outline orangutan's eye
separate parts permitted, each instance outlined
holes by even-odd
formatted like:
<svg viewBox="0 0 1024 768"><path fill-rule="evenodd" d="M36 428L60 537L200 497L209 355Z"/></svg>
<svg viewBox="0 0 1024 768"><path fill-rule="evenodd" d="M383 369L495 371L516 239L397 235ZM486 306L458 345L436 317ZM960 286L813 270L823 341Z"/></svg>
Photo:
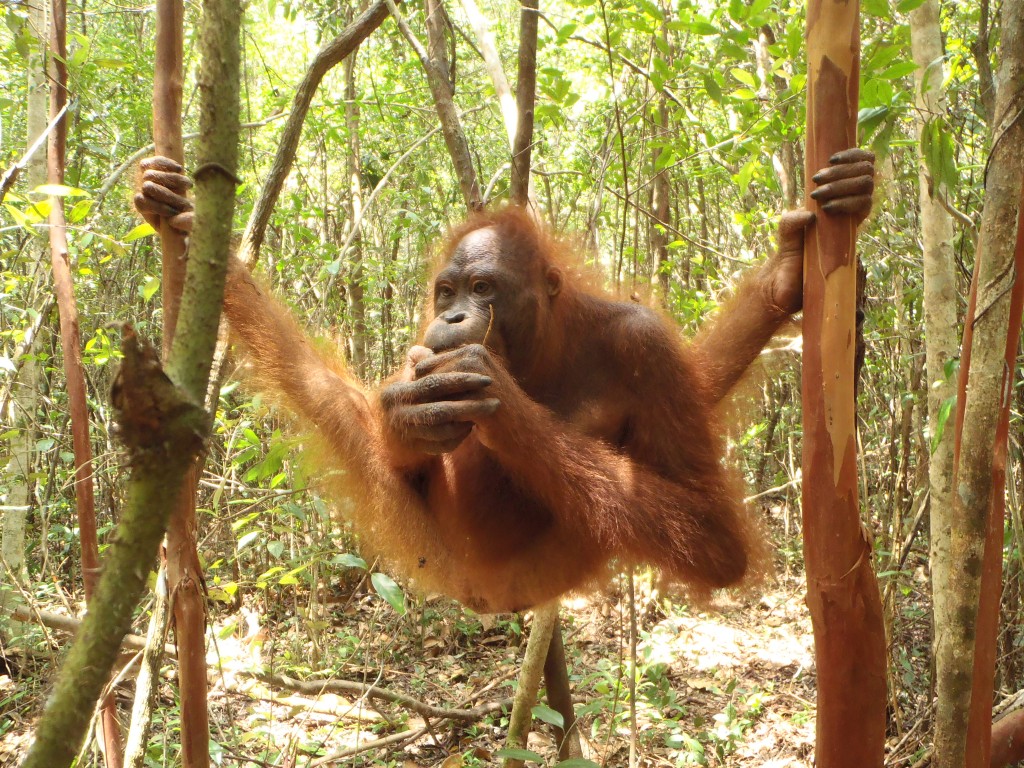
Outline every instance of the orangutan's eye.
<svg viewBox="0 0 1024 768"><path fill-rule="evenodd" d="M445 299L450 298L454 296L454 290L448 285L442 285L437 288L437 294L438 298Z"/></svg>
<svg viewBox="0 0 1024 768"><path fill-rule="evenodd" d="M479 295L483 295L487 294L490 290L490 284L485 281L479 280L475 281L472 287L473 293Z"/></svg>

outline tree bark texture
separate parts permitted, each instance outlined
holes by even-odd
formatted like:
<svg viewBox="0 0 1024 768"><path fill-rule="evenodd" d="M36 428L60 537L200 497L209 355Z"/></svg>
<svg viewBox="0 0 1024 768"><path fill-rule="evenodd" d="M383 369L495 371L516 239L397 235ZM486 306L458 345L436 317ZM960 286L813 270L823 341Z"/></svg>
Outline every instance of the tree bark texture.
<svg viewBox="0 0 1024 768"><path fill-rule="evenodd" d="M508 728L506 747L512 749L525 749L532 722L532 709L536 702L542 676L553 632L558 623L559 602L536 609L518 681ZM503 762L503 768L523 768L524 761L507 757Z"/></svg>
<svg viewBox="0 0 1024 768"><path fill-rule="evenodd" d="M520 41L516 98L518 122L512 152L511 201L519 205L525 205L529 199L529 193L532 149L533 143L536 82L536 65L538 30L538 0L521 0L520 25Z"/></svg>
<svg viewBox="0 0 1024 768"><path fill-rule="evenodd" d="M943 407L956 393L954 382L946 367L958 356L957 323L957 299L952 245L953 241L953 220L938 198L948 191L939 189L939 179L931 179L922 151L922 141L931 121L943 121L946 107L942 86L944 79L943 53L938 0L926 0L922 5L910 13L912 55L919 69L915 73L920 201L923 256L924 306L928 424L932 447L929 458L930 557L932 578L933 614L943 619L936 621L936 631L951 625L947 602L951 527L954 421L947 410L945 425L939 426ZM935 441L941 428L944 438Z"/></svg>
<svg viewBox="0 0 1024 768"><path fill-rule="evenodd" d="M86 600L91 602L99 576L99 556L95 506L90 421L81 351L81 344L78 315L70 266L63 198L50 197L49 234L54 290L59 312L62 354L71 425L75 471L75 498L81 550L82 576ZM64 110L67 100L66 0L52 0L50 23L50 115L53 120ZM120 768L122 761L121 735L113 695L108 695L102 704L100 717L104 757L107 768ZM67 134L67 114L50 133L48 151L48 182L53 185L63 185Z"/></svg>
<svg viewBox="0 0 1024 768"><path fill-rule="evenodd" d="M195 495L201 467L197 464L189 469L175 496L176 504L167 533L166 565L180 666L178 680L181 714L182 765L186 768L207 768L209 735L205 654L205 600L202 593L200 567L196 549ZM183 73L183 0L157 0L156 43L154 82L153 130L156 152L184 164L181 113ZM163 272L162 292L163 312L163 359L168 363L176 334L179 311L187 268L185 240L180 232L163 222L160 232Z"/></svg>
<svg viewBox="0 0 1024 768"><path fill-rule="evenodd" d="M886 723L885 637L880 598L872 566L872 549L863 533L859 515L855 421L855 361L857 274L854 223L847 217L829 217L808 196L805 205L817 214L817 221L807 233L805 251L803 397L804 429L802 498L809 607L814 630L817 677L816 765L822 768L882 766ZM807 175L828 164L831 154L856 144L859 66L859 3L834 0L810 0L807 13L808 81L807 121Z"/></svg>
<svg viewBox="0 0 1024 768"><path fill-rule="evenodd" d="M92 714L118 656L122 639L127 633L183 477L201 447L207 418L169 380L161 369L155 349L139 340L129 326L125 328L122 349L124 359L113 388L112 400L129 455L130 477L126 487L124 508L116 533L116 544L106 551L104 568L80 630L60 672L22 768L66 768L75 759L89 727Z"/></svg>
<svg viewBox="0 0 1024 768"><path fill-rule="evenodd" d="M129 729L125 742L124 764L128 768L144 768L152 722L152 716L159 680L159 672L165 653L165 641L169 619L166 569L161 569L157 576L157 582L154 590L155 596L139 669L136 679L135 692Z"/></svg>
<svg viewBox="0 0 1024 768"><path fill-rule="evenodd" d="M156 153L184 164L184 153L181 127L183 32L183 0L158 0L156 4L153 121L154 142ZM165 357L169 352L177 319L178 303L185 274L185 237L168 225L163 224L160 233L163 267L161 288L164 323L163 351Z"/></svg>
<svg viewBox="0 0 1024 768"><path fill-rule="evenodd" d="M663 303L667 306L670 281L670 272L671 266L668 247L669 240L668 229L671 225L671 187L669 171L665 169L657 170L657 165L663 149L659 146L652 153L652 164L655 174L651 184L651 211L653 218L649 223L650 231L649 239L657 279ZM658 107L656 116L652 123L657 125L656 134L659 139L667 140L669 136L668 100L662 96L658 101Z"/></svg>
<svg viewBox="0 0 1024 768"><path fill-rule="evenodd" d="M544 666L544 678L548 702L551 707L563 716L563 727L556 730L559 759L564 760L583 757L574 708L560 621L556 614Z"/></svg>
<svg viewBox="0 0 1024 768"><path fill-rule="evenodd" d="M985 200L972 289L961 352L960 393L957 408L956 436L948 586L948 626L937 626L936 667L938 700L934 747L937 767L988 766L990 754L991 705L1000 591L1007 419L1021 310L1020 261L1008 232L1021 234L1019 218L1024 130L1019 114L1019 102L1024 95L1024 1L1009 0L1003 4L1001 57L991 153L987 165Z"/></svg>

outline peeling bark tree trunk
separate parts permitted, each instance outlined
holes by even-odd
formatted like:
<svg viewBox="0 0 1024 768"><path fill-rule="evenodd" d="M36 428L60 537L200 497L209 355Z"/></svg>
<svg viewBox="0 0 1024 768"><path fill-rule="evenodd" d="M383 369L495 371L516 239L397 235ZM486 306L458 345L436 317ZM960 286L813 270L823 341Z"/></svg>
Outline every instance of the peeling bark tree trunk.
<svg viewBox="0 0 1024 768"><path fill-rule="evenodd" d="M942 205L938 196L948 194L948 190L938 188L941 180L930 178L922 151L923 138L933 121L943 121L946 107L942 86L944 79L943 53L938 0L927 0L910 14L911 40L913 57L918 69L915 75L916 92L920 206L923 249L925 346L926 351L928 424L931 443L929 466L930 555L936 636L952 623L947 604L952 500L954 424L947 409L945 423L939 426L943 406L955 397L955 384L947 372L947 365L958 356L957 323L957 300L952 251L953 231L952 218ZM944 438L935 440L941 428Z"/></svg>
<svg viewBox="0 0 1024 768"><path fill-rule="evenodd" d="M802 497L809 607L814 629L817 675L816 765L822 768L882 766L884 752L886 696L885 676L886 648L880 597L871 565L872 549L862 532L858 501L855 424L855 349L856 281L855 228L850 218L825 215L809 197L805 205L819 215L807 236L805 250L803 395L804 431ZM832 153L856 144L857 92L859 73L859 3L836 0L810 0L807 15L808 77L807 176L826 165Z"/></svg>
<svg viewBox="0 0 1024 768"><path fill-rule="evenodd" d="M75 465L75 496L80 542L83 585L87 602L91 601L99 576L99 557L93 482L93 471L90 423L81 353L79 323L69 259L63 198L50 197L49 235L54 288L59 311L63 366L69 406ZM63 111L67 100L66 0L52 0L50 23L50 116L52 121ZM122 761L121 735L113 695L108 695L103 702L100 715L104 757L107 768L120 768ZM48 151L48 183L61 186L64 180L67 121L66 115L50 133Z"/></svg>
<svg viewBox="0 0 1024 768"><path fill-rule="evenodd" d="M176 643L179 649L179 672L178 681L181 711L182 764L186 768L207 768L209 764L209 726L205 655L205 631L206 617L200 565L196 551L195 496L202 465L197 461L187 474L180 490L167 534L166 565ZM183 33L183 0L157 0L156 57L154 76L153 133L157 153L184 164L181 124ZM160 233L163 269L162 300L164 318L163 335L163 357L167 362L173 344L186 271L185 243L182 234L163 222Z"/></svg>
<svg viewBox="0 0 1024 768"><path fill-rule="evenodd" d="M1016 255L1008 232L1015 230L1022 239L1019 216L1024 145L1024 123L1020 121L1019 104L1024 94L1024 1L1008 0L1003 5L1001 57L991 155L987 163L985 202L961 357L953 493L948 584L950 625L937 627L936 667L938 700L934 751L938 768L988 766L991 746L991 707L1000 589L1007 428L1022 302L1024 254Z"/></svg>
<svg viewBox="0 0 1024 768"><path fill-rule="evenodd" d="M43 715L23 768L65 768L74 760L88 727L94 705L107 681L128 629L158 545L174 507L179 505L184 476L193 468L212 419L201 408L212 363L222 302L234 199L238 127L239 33L241 10L237 0L206 0L200 47L203 61L199 82L201 97L201 146L197 171L196 218L192 261L183 284L180 330L170 351L166 375L160 368L156 352L125 327L123 345L124 359L111 395L131 465L124 512L116 535L117 545L107 550L105 567L81 628ZM183 744L183 765L196 765L196 752L188 753Z"/></svg>

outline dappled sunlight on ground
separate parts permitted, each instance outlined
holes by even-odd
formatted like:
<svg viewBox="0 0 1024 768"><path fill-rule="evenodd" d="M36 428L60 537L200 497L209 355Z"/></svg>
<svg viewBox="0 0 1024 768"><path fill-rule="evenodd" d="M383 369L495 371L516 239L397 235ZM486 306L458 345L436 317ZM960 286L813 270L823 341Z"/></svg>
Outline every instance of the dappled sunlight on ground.
<svg viewBox="0 0 1024 768"><path fill-rule="evenodd" d="M474 617L441 598L418 603L403 618L373 593L363 591L320 605L316 619L301 620L281 606L247 602L238 612L216 614L208 633L211 724L217 758L225 765L242 765L247 760L279 765L283 752L304 767L322 755L354 750L394 733L423 731L414 738L344 758L344 765L383 759L392 766L458 766L453 755L473 755L463 765L487 765L486 758L502 747L508 719L496 715L459 726L427 719L403 705L362 697L359 692L293 688L253 676L268 672L299 680L342 680L375 685L442 709L468 708L511 697L524 647L519 617ZM811 630L799 579L786 577L759 597L722 597L698 610L660 599L648 580L638 579L637 707L636 727L640 767L697 765L769 768L810 768L814 736L814 673ZM630 742L628 608L614 583L610 594L572 601L563 609L564 636L586 757L608 766L625 766ZM173 663L164 666L156 729L168 740L172 761L178 738ZM554 764L557 749L551 728L538 720L528 746ZM8 757L23 752L31 715L1 737ZM119 702L126 712L133 688L129 682L118 689ZM34 694L39 704L46 687L39 684Z"/></svg>

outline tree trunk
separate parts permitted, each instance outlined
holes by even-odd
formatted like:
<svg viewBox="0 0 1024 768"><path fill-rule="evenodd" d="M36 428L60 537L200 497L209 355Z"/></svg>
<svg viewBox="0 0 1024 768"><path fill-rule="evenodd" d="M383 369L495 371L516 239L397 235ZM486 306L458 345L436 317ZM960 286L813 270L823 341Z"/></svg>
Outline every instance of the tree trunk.
<svg viewBox="0 0 1024 768"><path fill-rule="evenodd" d="M348 226L353 229L362 218L361 159L359 128L360 115L356 87L355 68L358 48L346 58L344 70L345 80L345 116L348 138L348 149L347 168L349 180L349 209ZM363 280L364 276L361 237L357 232L350 242L349 253L342 255L349 263L349 277L346 294L352 325L350 341L350 356L353 369L361 378L367 375L367 339Z"/></svg>
<svg viewBox="0 0 1024 768"><path fill-rule="evenodd" d="M411 31L393 0L386 0L389 10L401 33L416 53L426 74L446 143L466 206L471 211L482 209L483 203L471 152L454 103L454 92L447 67L442 71L431 58L428 51Z"/></svg>
<svg viewBox="0 0 1024 768"><path fill-rule="evenodd" d="M462 0L462 5L475 35L484 60L485 67L490 77L498 99L509 146L513 147L518 121L518 113L516 102L499 56L493 35L490 30L490 22L483 14L475 0Z"/></svg>
<svg viewBox="0 0 1024 768"><path fill-rule="evenodd" d="M1021 240L1018 218L1022 177L1021 157L1024 150L1024 127L1016 116L1024 90L1024 1L1008 0L1003 4L1001 61L993 127L993 149L987 165L985 203L963 342L957 411L949 570L945 576L948 591L947 616L953 621L936 627L936 665L938 701L934 749L938 768L988 766L991 746L991 704L1000 590L1007 419L1020 318L1021 262L1015 262L1014 241L1006 235L1015 230Z"/></svg>
<svg viewBox="0 0 1024 768"><path fill-rule="evenodd" d="M670 187L669 173L666 169L657 170L657 164L662 151L660 147L652 152L652 162L655 168L655 175L652 182L651 205L653 219L650 223L650 248L663 304L668 302L670 267L668 245L669 239L667 229L671 224ZM657 113L658 137L664 140L668 138L668 100L661 96Z"/></svg>
<svg viewBox="0 0 1024 768"><path fill-rule="evenodd" d="M931 178L924 160L921 141L931 121L943 121L945 114L943 50L938 0L927 0L910 14L911 40L913 57L919 68L915 74L919 163L919 190L923 252L924 312L924 338L927 368L927 397L928 423L931 446L928 468L929 476L930 553L935 634L934 648L939 644L938 635L952 624L947 603L951 529L954 420L947 404L955 398L955 386L947 366L958 356L957 323L957 299L952 246L953 240L952 218L940 202L939 195L948 194L948 190L939 189L939 180ZM937 439L941 430L944 438Z"/></svg>
<svg viewBox="0 0 1024 768"><path fill-rule="evenodd" d="M532 148L533 144L536 82L536 65L538 30L538 0L522 0L520 15L520 40L516 97L517 113L517 126L512 151L512 178L510 196L513 203L524 206L529 199Z"/></svg>
<svg viewBox="0 0 1024 768"><path fill-rule="evenodd" d="M122 344L123 360L111 395L123 441L127 445L131 473L126 488L126 501L116 534L117 545L106 550L104 569L80 629L60 671L22 768L67 768L76 757L87 732L96 705L120 651L120 643L131 627L132 617L172 509L175 491L200 448L209 422L204 413L171 384L160 367L155 349L140 340L126 325Z"/></svg>
<svg viewBox="0 0 1024 768"><path fill-rule="evenodd" d="M209 738L205 654L205 601L202 592L201 570L196 551L195 497L201 466L196 464L190 468L180 489L167 534L166 565L176 642L179 649L180 666L178 679L181 714L182 764L185 768L209 768ZM156 152L184 164L181 124L183 33L183 0L157 0L156 57L154 76L153 129ZM186 268L184 237L164 222L160 231L163 271L163 359L168 362L175 335Z"/></svg>
<svg viewBox="0 0 1024 768"><path fill-rule="evenodd" d="M552 634L558 623L559 602L535 609L526 651L521 668L509 722L506 749L526 749L532 722L532 709L536 702L541 679L551 643ZM503 768L523 768L525 761L515 758L504 758Z"/></svg>
<svg viewBox="0 0 1024 768"><path fill-rule="evenodd" d="M25 533L27 517L32 495L30 479L35 441L34 424L38 391L39 367L35 359L34 349L38 336L37 332L25 349L12 389L9 412L2 415L19 432L10 440L10 458L4 471L10 485L2 514L2 559L0 563L0 603L4 603L17 592L7 590L25 575ZM45 55L46 6L42 3L30 3L28 8L27 107L27 134L26 148L30 148L45 130L48 122L48 98L46 86ZM46 183L47 165L46 153L41 147L28 160L25 178L29 192ZM27 246L30 263L41 264L46 247L41 237L29 238Z"/></svg>
<svg viewBox="0 0 1024 768"><path fill-rule="evenodd" d="M63 198L50 197L49 234L54 290L59 311L63 364L70 416L75 467L75 497L81 552L82 578L87 602L91 602L99 576L99 556L95 510L90 422L82 360L78 315L69 260ZM53 0L51 7L49 76L50 80L50 119L55 120L67 104L66 0ZM122 761L121 737L114 696L108 695L103 702L100 716L104 757L107 768L120 768ZM66 114L50 133L47 160L49 185L60 185L64 183L67 118Z"/></svg>
<svg viewBox="0 0 1024 768"><path fill-rule="evenodd" d="M809 610L813 621L818 682L816 737L816 766L823 768L882 766L886 720L885 637L880 598L871 563L873 554L859 520L855 418L855 361L857 274L854 224L849 218L826 215L809 196L804 203L819 216L806 238L805 255L803 396L804 430L802 497ZM808 27L807 176L826 165L832 153L856 144L859 66L859 3L836 0L810 0L807 13Z"/></svg>

